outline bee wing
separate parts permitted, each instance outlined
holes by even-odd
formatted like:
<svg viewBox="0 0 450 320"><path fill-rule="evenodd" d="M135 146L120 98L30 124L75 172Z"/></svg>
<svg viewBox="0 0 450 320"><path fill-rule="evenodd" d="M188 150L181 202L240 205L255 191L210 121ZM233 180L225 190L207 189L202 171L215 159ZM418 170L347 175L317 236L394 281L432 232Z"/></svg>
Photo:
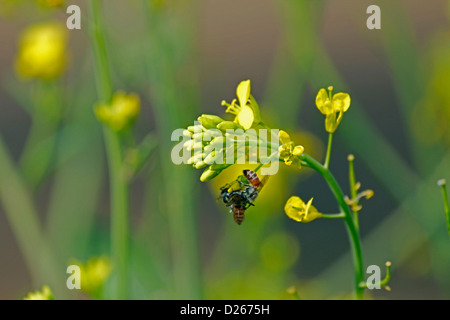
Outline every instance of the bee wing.
<svg viewBox="0 0 450 320"><path fill-rule="evenodd" d="M260 179L260 184L257 188L258 191L260 191L267 182L270 176L268 175L264 176Z"/></svg>

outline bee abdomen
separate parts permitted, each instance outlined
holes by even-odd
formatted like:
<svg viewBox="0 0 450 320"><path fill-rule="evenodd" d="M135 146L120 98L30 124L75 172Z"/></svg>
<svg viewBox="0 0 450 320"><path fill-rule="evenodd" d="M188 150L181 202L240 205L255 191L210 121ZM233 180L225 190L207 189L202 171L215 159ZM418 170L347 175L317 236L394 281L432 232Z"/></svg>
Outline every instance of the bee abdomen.
<svg viewBox="0 0 450 320"><path fill-rule="evenodd" d="M261 183L261 182L257 175L254 171L250 170L244 170L243 172L245 177L247 178L254 187L258 187Z"/></svg>
<svg viewBox="0 0 450 320"><path fill-rule="evenodd" d="M241 225L244 220L245 216L245 209L242 207L234 207L233 210L233 215L235 222L239 225Z"/></svg>

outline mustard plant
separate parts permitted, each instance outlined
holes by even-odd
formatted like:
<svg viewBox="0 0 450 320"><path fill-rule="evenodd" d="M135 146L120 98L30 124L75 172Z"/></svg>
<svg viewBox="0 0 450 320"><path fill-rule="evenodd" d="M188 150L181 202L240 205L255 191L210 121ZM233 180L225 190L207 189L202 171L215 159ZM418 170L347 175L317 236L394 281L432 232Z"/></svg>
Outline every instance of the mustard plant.
<svg viewBox="0 0 450 320"><path fill-rule="evenodd" d="M272 161L281 162L288 166L300 169L304 167L311 168L324 178L335 198L340 212L331 214L323 213L314 206L312 197L307 203L297 196L293 196L288 199L284 209L288 217L298 222L307 223L320 218L337 219L342 219L346 225L352 252L354 268L354 295L356 299L363 299L364 291L367 286L364 275L364 268L358 221L358 214L362 208L359 201L363 198L369 198L373 196L373 190L360 191L361 184L355 181L354 166L354 155L349 155L349 175L350 195L346 196L329 168L333 135L342 121L344 113L348 111L351 103L350 94L340 92L333 95L333 87L319 90L315 101L318 109L325 117L325 129L329 135L327 152L323 164L309 155L302 145L297 145L283 129L275 130L268 127L263 121L259 106L255 99L251 94L251 84L249 80L239 83L236 92L237 98L230 103L222 102L222 105L227 107L226 111L235 117L231 120L225 120L216 115L203 115L198 118L198 122L184 130L183 146L189 158L185 163L193 165L197 169L206 168L202 174L200 180L205 182L215 178L226 169L239 161L246 160L248 164L255 164L255 173ZM386 287L389 280L391 263L386 263L387 273L385 279L376 284L382 287ZM261 129L269 130L270 141ZM239 136L245 143L237 144ZM236 182L242 181L242 175L235 179ZM275 134L277 139L272 139Z"/></svg>

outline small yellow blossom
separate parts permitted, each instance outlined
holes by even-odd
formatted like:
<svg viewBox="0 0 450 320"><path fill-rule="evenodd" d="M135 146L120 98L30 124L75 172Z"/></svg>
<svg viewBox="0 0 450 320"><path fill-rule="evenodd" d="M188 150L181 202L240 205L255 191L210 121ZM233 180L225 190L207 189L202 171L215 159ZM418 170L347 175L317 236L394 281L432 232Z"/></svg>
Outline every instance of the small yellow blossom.
<svg viewBox="0 0 450 320"><path fill-rule="evenodd" d="M322 214L318 212L316 208L312 205L313 197L306 203L300 198L296 196L292 196L287 202L284 209L287 216L299 222L307 223L322 217Z"/></svg>
<svg viewBox="0 0 450 320"><path fill-rule="evenodd" d="M259 107L256 102L251 95L251 84L250 80L246 80L241 82L238 86L236 92L238 99L234 99L230 105L223 100L222 105L227 106L226 112L236 115L235 122L242 126L246 130L251 128L253 124L258 124L260 121L260 116ZM237 100L240 102L237 105Z"/></svg>
<svg viewBox="0 0 450 320"><path fill-rule="evenodd" d="M114 94L111 104L106 104L102 103L97 105L95 108L95 113L98 119L103 123L107 125L117 132L122 131L128 128L135 120L139 114L140 110L140 100L138 95L134 94L127 94L123 91L119 91Z"/></svg>
<svg viewBox="0 0 450 320"><path fill-rule="evenodd" d="M333 87L329 87L327 92L324 88L320 89L316 97L316 105L319 110L322 114L326 115L325 124L326 131L330 133L334 133L339 125L342 119L343 115L348 109L350 105L351 101L350 95L346 93L337 93L332 96Z"/></svg>
<svg viewBox="0 0 450 320"><path fill-rule="evenodd" d="M48 285L44 285L41 291L30 292L23 300L54 300L54 297L52 292Z"/></svg>
<svg viewBox="0 0 450 320"><path fill-rule="evenodd" d="M89 259L87 263L72 262L80 267L81 283L81 290L82 290L91 296L95 298L100 298L101 293L103 286L110 275L112 271L112 265L109 258L103 256Z"/></svg>
<svg viewBox="0 0 450 320"><path fill-rule="evenodd" d="M297 157L304 153L304 147L300 145L294 146L294 142L290 138L289 134L282 130L279 133L279 138L282 145L279 148L279 158L284 160L285 164L289 166L294 163L300 166L300 159Z"/></svg>
<svg viewBox="0 0 450 320"><path fill-rule="evenodd" d="M37 0L37 3L42 6L44 7L51 8L61 7L64 3L64 0Z"/></svg>
<svg viewBox="0 0 450 320"><path fill-rule="evenodd" d="M15 63L16 70L19 75L24 78L54 79L60 75L66 68L68 60L67 45L68 32L64 26L58 23L49 23L31 26L22 34L19 44L19 51Z"/></svg>

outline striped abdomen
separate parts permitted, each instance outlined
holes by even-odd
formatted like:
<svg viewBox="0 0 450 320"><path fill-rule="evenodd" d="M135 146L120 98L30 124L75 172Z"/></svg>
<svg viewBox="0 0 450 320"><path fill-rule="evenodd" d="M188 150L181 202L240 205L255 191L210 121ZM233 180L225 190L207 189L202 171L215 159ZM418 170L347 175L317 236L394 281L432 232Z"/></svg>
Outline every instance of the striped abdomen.
<svg viewBox="0 0 450 320"><path fill-rule="evenodd" d="M254 187L258 187L261 183L260 179L259 178L255 172L251 170L245 170L243 171L244 175Z"/></svg>
<svg viewBox="0 0 450 320"><path fill-rule="evenodd" d="M233 213L233 217L235 221L238 225L242 225L240 224L244 221L245 215L244 217L245 212L245 208L240 205L235 205L232 207Z"/></svg>

